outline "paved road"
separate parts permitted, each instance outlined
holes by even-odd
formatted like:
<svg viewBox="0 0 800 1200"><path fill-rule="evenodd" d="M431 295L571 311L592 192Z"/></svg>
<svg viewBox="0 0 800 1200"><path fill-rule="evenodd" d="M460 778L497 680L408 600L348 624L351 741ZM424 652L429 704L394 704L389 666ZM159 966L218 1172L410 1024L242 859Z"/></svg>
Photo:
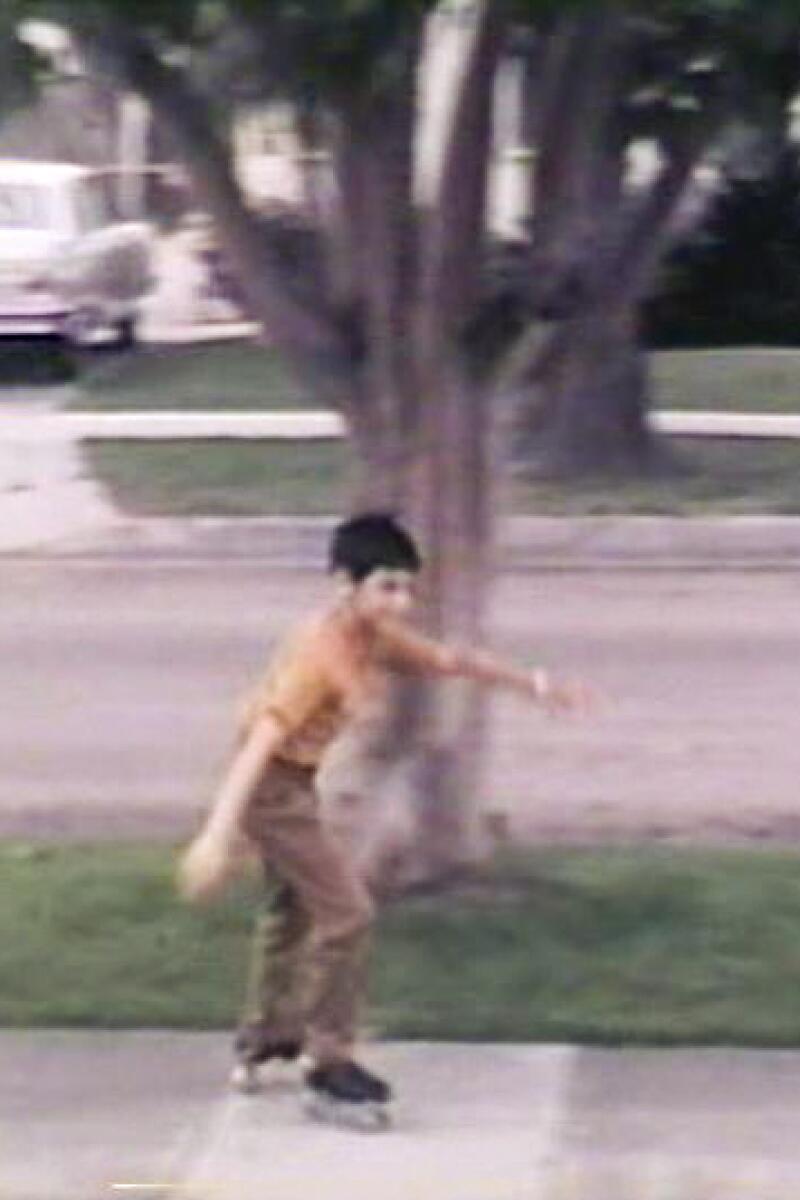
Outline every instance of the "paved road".
<svg viewBox="0 0 800 1200"><path fill-rule="evenodd" d="M797 838L800 833L797 782L800 772L797 708L800 623L796 574L641 573L506 576L497 589L492 626L493 645L518 661L544 661L590 680L613 700L607 711L588 720L552 723L512 698L497 698L494 707L494 747L484 794L487 807L509 808L519 831L551 838L624 835ZM204 804L226 754L236 700L254 677L276 632L323 593L324 581L314 574L266 572L257 565L6 559L0 596L0 690L7 699L0 728L0 833L184 832Z"/></svg>
<svg viewBox="0 0 800 1200"><path fill-rule="evenodd" d="M183 1196L198 1200L368 1200L704 1200L795 1200L800 1191L800 1053L714 1050L615 1051L556 1046L387 1045L370 1047L368 1061L391 1078L398 1091L394 1129L371 1136L307 1123L301 1114L295 1067L258 1097L226 1096L227 1038L203 1033L0 1033L3 1086L0 1092L0 1194L7 1200L139 1200Z"/></svg>

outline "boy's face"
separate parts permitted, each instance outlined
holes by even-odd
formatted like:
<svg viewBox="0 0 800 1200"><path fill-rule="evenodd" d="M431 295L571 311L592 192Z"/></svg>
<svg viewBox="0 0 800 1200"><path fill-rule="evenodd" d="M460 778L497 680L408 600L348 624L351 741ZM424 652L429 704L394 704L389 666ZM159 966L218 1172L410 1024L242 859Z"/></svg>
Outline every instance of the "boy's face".
<svg viewBox="0 0 800 1200"><path fill-rule="evenodd" d="M409 570L394 568L378 568L370 573L361 583L352 585L352 604L359 617L369 622L377 621L383 618L401 618L407 615L413 606L415 597L416 574Z"/></svg>

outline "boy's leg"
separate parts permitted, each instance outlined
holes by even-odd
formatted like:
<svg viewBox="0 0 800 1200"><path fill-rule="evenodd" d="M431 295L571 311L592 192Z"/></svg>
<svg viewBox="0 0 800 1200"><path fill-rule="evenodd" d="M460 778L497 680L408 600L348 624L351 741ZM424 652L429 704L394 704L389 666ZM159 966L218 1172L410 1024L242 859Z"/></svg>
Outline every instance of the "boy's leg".
<svg viewBox="0 0 800 1200"><path fill-rule="evenodd" d="M319 1064L350 1057L357 1035L359 1018L366 992L366 972L373 917L373 906L365 887L317 819L310 819L302 829L299 822L280 849L282 863L311 918L311 930L307 947L306 1044L309 1053Z"/></svg>
<svg viewBox="0 0 800 1200"><path fill-rule="evenodd" d="M366 964L373 913L372 901L350 862L323 825L311 773L281 766L248 814L247 833L259 843L267 863L289 887L309 926L304 945L308 977L305 1008L307 1049L319 1063L330 1062L349 1057L356 1036L358 1015L364 999Z"/></svg>
<svg viewBox="0 0 800 1200"><path fill-rule="evenodd" d="M304 951L310 927L310 920L291 886L276 879L269 867L265 865L265 902L254 932L244 1014L236 1038L236 1053L240 1060L258 1062L272 1047L302 1045L304 1038Z"/></svg>

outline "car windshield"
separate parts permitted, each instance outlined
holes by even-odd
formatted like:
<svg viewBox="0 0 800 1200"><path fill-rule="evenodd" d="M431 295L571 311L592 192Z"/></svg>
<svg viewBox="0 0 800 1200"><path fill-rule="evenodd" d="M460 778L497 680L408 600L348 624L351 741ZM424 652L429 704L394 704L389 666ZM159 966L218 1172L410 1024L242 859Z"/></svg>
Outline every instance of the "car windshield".
<svg viewBox="0 0 800 1200"><path fill-rule="evenodd" d="M32 184L0 182L0 229L28 229L47 228L51 222L46 192Z"/></svg>

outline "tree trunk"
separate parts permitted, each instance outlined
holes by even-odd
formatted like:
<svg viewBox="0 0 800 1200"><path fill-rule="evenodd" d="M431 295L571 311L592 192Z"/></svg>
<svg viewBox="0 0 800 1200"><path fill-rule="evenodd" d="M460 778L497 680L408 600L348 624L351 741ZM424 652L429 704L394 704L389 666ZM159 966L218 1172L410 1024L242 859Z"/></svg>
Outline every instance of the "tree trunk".
<svg viewBox="0 0 800 1200"><path fill-rule="evenodd" d="M620 196L624 169L624 150L619 131L626 77L623 10L602 0L596 4L563 11L540 50L539 78L527 84L526 135L536 147L535 169L531 175L531 272L541 298L551 297L564 289L593 251L609 215L613 215Z"/></svg>
<svg viewBox="0 0 800 1200"><path fill-rule="evenodd" d="M602 472L626 474L645 472L654 462L655 445L647 424L647 372L645 355L637 341L635 309L596 311L574 316L558 331L543 358L518 451L537 474L565 477Z"/></svg>
<svg viewBox="0 0 800 1200"><path fill-rule="evenodd" d="M482 638L482 621L487 584L486 547L489 539L487 396L464 372L457 347L476 295L485 210L494 78L502 41L503 23L498 5L484 2L478 7L446 145L438 202L420 227L412 212L413 89L406 89L404 101L369 113L366 123L348 121L349 140L342 141L341 199L361 215L354 241L366 254L363 288L367 319L363 409L368 415L366 456L382 465L383 490L418 535L426 558L423 624L428 631L473 645ZM485 698L451 680L441 687L414 681L397 687L389 722L367 748L368 777L378 783L382 774L401 777L404 804L414 836L404 861L394 862L401 879L419 881L440 877L475 857L479 765L485 717ZM377 840L372 871L387 877L379 862L393 847Z"/></svg>
<svg viewBox="0 0 800 1200"><path fill-rule="evenodd" d="M428 378L428 387L436 386L437 402L426 407L426 427L417 523L429 556L427 608L428 625L439 636L473 648L486 642L485 619L491 571L492 518L492 441L487 393L452 360ZM487 697L473 684L450 681L428 692L425 721L418 724L423 738L417 759L418 785L414 793L420 827L425 831L422 867L433 876L473 861L481 855L480 816L481 771L487 724Z"/></svg>
<svg viewBox="0 0 800 1200"><path fill-rule="evenodd" d="M543 312L551 312L561 323L542 356L519 415L521 431L517 447L535 469L556 475L573 475L600 469L638 471L647 463L651 447L645 423L646 389L644 362L636 343L634 306L613 293L612 273L597 266L617 253L616 236L625 206L626 145L624 99L629 67L624 15L618 7L604 3L561 16L545 45L543 75L532 116L538 147L530 270L533 289Z"/></svg>
<svg viewBox="0 0 800 1200"><path fill-rule="evenodd" d="M488 702L485 692L463 681L430 682L409 676L396 683L387 720L351 741L334 763L327 781L331 807L339 818L368 832L361 854L363 870L382 892L439 883L480 859L486 849L481 816L482 769L488 718ZM485 618L491 576L492 448L488 391L451 364L439 363L425 374L425 397L436 385L436 403L424 405L422 433L404 515L421 542L425 560L421 623L426 631L460 645L474 646L486 643Z"/></svg>
<svg viewBox="0 0 800 1200"><path fill-rule="evenodd" d="M488 587L487 555L490 538L488 391L476 384L457 348L476 298L484 232L495 78L506 29L501 5L482 0L475 12L446 142L437 201L422 229L419 282L406 328L414 363L413 384L423 403L410 406L416 457L406 509L427 556L425 613L428 630L471 646L484 640L482 624ZM392 732L412 749L410 795L419 832L414 867L424 877L436 877L475 859L477 852L478 773L484 744L485 697L469 686L450 681L441 687L416 685L400 692Z"/></svg>
<svg viewBox="0 0 800 1200"><path fill-rule="evenodd" d="M604 184L596 196L594 250L579 267L578 301L540 354L532 375L534 385L520 413L521 434L517 447L541 473L574 476L601 471L626 474L646 472L660 461L660 446L647 427L648 390L645 354L637 343L638 312L664 254L673 240L681 209L692 186L693 174L715 123L711 122L692 135L661 171L654 183L636 202L625 206L621 185L619 145L612 141L597 162L597 182Z"/></svg>

